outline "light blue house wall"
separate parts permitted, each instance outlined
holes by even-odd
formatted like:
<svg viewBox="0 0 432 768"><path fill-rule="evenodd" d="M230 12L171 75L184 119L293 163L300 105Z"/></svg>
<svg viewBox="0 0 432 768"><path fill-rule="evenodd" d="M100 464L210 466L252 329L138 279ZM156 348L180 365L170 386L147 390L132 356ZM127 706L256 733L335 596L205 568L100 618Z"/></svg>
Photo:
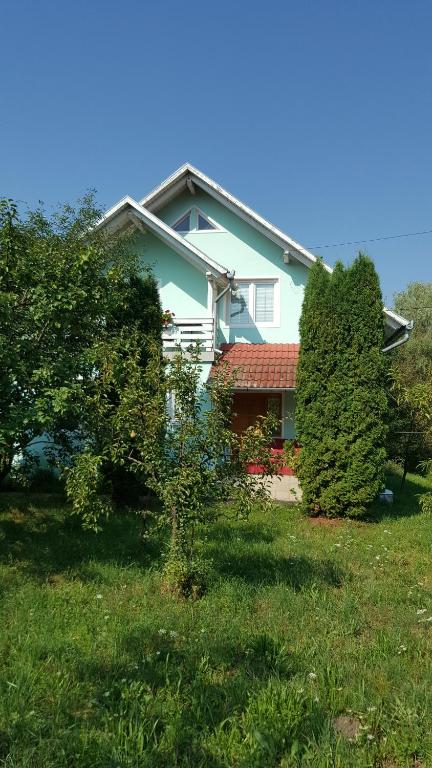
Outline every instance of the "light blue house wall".
<svg viewBox="0 0 432 768"><path fill-rule="evenodd" d="M136 246L140 255L141 263L151 267L155 276L159 283L162 308L172 310L177 317L190 318L203 318L209 315L207 306L208 300L208 283L205 274L192 265L159 239L148 231L145 235L137 235Z"/></svg>
<svg viewBox="0 0 432 768"><path fill-rule="evenodd" d="M296 262L284 264L282 249L228 209L206 194L197 190L195 195L184 192L156 213L158 217L171 226L190 208L198 208L222 229L188 233L185 238L218 263L231 270L235 270L236 279L259 278L271 278L279 280L280 316L276 327L261 327L257 324L231 328L227 320L229 316L229 293L217 304L217 334L216 345L226 342L273 343L299 343L299 320L308 271L306 267ZM151 267L159 283L162 306L174 312L177 318L201 318L212 316L208 298L208 282L205 274L171 249L152 234L148 232L137 236L137 246L143 264ZM284 392L283 397L283 436L291 439L295 434L294 413L295 409L294 392ZM201 380L206 382L212 364L203 362Z"/></svg>
<svg viewBox="0 0 432 768"><path fill-rule="evenodd" d="M177 219L191 207L197 207L218 224L223 231L190 232L184 237L226 268L235 270L236 278L270 277L279 279L280 301L280 319L278 327L261 327L257 325L250 325L242 327L230 327L226 320L228 311L227 304L228 299L222 300L218 306L219 331L220 335L219 342L282 343L299 343L299 320L308 270L305 266L297 262L283 264L282 249L224 206L203 192L198 191L193 196L185 192L157 212L158 217L171 226Z"/></svg>

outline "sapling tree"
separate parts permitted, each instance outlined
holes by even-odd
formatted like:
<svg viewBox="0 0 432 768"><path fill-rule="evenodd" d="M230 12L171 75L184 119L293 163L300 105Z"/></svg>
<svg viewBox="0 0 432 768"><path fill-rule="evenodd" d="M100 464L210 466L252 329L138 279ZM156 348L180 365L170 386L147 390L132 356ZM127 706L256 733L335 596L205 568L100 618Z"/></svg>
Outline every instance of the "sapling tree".
<svg viewBox="0 0 432 768"><path fill-rule="evenodd" d="M228 502L224 509L236 515L247 516L255 502L270 500L266 479L277 471L277 465L272 459L269 448L276 420L271 414L261 419L241 436L236 435L231 428L233 379L221 364L209 382L202 384L199 347L185 351L180 349L168 363L154 346L145 370L137 364L137 357L131 354L127 359L127 378L116 413L116 435L113 440L113 454L121 464L133 466L138 473L145 473L147 483L160 501L160 509L155 521L170 531L165 555L163 584L166 589L183 596L198 596L204 587L206 565L200 557L196 541L196 532L198 524L210 524L221 511L216 502ZM263 466L263 474L259 480L247 472L247 464L252 461Z"/></svg>

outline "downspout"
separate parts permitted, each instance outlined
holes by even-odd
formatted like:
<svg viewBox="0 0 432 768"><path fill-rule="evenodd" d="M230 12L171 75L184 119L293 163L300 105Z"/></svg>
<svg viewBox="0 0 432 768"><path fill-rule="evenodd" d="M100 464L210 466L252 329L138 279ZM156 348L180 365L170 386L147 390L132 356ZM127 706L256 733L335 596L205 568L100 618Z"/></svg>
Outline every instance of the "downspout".
<svg viewBox="0 0 432 768"><path fill-rule="evenodd" d="M236 271L232 270L228 272L227 271L226 275L228 282L227 286L217 295L214 302L215 308L215 314L214 321L215 325L214 332L215 342L216 340L216 334L217 312L217 304L224 295L232 288L232 284L235 276L235 272ZM222 354L222 351L215 347L215 352Z"/></svg>
<svg viewBox="0 0 432 768"><path fill-rule="evenodd" d="M382 349L382 353L386 353L404 344L409 340L412 330L414 326L414 321L409 321L405 328L405 332L402 337L398 340Z"/></svg>
<svg viewBox="0 0 432 768"><path fill-rule="evenodd" d="M228 280L228 283L226 287L222 290L220 294L218 294L215 300L216 305L219 301L231 287L235 276L235 271L231 271L226 273L226 276Z"/></svg>

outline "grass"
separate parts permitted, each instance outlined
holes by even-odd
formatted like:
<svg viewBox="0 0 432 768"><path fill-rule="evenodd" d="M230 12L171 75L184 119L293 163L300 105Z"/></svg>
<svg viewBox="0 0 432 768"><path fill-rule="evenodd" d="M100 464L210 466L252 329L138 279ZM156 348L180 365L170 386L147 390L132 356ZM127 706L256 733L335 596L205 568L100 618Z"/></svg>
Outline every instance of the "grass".
<svg viewBox="0 0 432 768"><path fill-rule="evenodd" d="M74 520L65 516L60 497L3 495L0 499L0 765L9 768L169 768L264 768L300 766L343 768L370 766L424 768L432 765L432 520L419 513L416 494L426 489L426 481L412 475L392 508L376 505L368 521L321 524L302 517L296 508L279 506L269 517L257 511L247 524L222 521L201 540L204 553L213 558L213 576L208 594L198 602L177 602L160 592L159 543L141 543L137 518L112 519L100 535L82 532Z"/></svg>

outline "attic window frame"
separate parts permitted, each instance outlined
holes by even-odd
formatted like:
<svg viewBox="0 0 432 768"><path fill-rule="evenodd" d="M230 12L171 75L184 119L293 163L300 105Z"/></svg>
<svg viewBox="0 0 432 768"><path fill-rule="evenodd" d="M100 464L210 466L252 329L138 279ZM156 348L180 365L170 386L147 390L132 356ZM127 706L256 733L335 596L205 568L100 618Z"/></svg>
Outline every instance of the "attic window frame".
<svg viewBox="0 0 432 768"><path fill-rule="evenodd" d="M171 228L179 234L181 235L194 234L203 234L219 232L226 232L214 219L209 216L197 206L192 206L185 211L170 224ZM182 220L189 215L190 219L190 229L186 230L176 230L175 228ZM198 229L199 216L200 216L211 224L212 229Z"/></svg>
<svg viewBox="0 0 432 768"><path fill-rule="evenodd" d="M193 229L193 225L192 206L182 214L171 224L171 228L179 234L189 234ZM180 230L175 228L189 215L189 229Z"/></svg>
<svg viewBox="0 0 432 768"><path fill-rule="evenodd" d="M225 231L219 224L199 208L195 205L196 221L196 228L192 231L202 234L218 232L221 232ZM199 220L199 216L210 223L212 227L211 229L199 229L198 224Z"/></svg>

